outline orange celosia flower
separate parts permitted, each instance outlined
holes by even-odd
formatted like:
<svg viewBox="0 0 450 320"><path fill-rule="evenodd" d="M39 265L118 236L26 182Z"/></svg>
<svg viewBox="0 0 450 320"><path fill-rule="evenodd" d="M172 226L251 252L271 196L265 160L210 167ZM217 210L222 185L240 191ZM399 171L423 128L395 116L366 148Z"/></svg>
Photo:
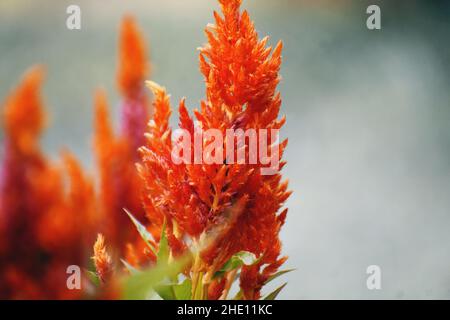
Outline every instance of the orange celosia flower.
<svg viewBox="0 0 450 320"><path fill-rule="evenodd" d="M68 151L62 152L63 168L53 169L53 174L61 176L60 186L55 186L51 185L47 188L42 188L47 184L43 182L52 174L52 169L41 172L42 176L38 176L34 179L33 184L34 188L41 188L47 192L43 193L43 202L46 199L51 199L51 192L55 192L58 187L60 189L59 193L55 193L60 200L49 210L43 214L39 222L35 222L39 231L38 235L44 246L50 249L57 249L72 248L71 252L74 254L76 249L80 260L86 257L87 249L90 245L93 238L92 231L93 227L98 223L98 219L96 215L97 209L93 182L91 177L86 174L76 158ZM64 193L64 186L66 186L66 190ZM40 207L45 207L41 203Z"/></svg>
<svg viewBox="0 0 450 320"><path fill-rule="evenodd" d="M45 116L40 91L43 78L43 68L37 67L28 72L19 86L6 102L4 110L5 131L5 146L1 180L0 199L0 231L1 235L0 274L0 297L5 298L74 298L80 296L81 292L68 290L66 283L67 278L66 269L69 265L84 263L86 256L85 250L94 221L95 205L92 181L85 176L77 162L70 154L64 152L63 159L65 168L50 163L42 154L39 147L39 137L44 125Z"/></svg>
<svg viewBox="0 0 450 320"><path fill-rule="evenodd" d="M128 16L123 19L121 30L119 48L119 54L118 83L122 93L127 99L136 99L142 95L143 80L148 76L149 71L149 67L146 56L146 47L142 36L133 18Z"/></svg>
<svg viewBox="0 0 450 320"><path fill-rule="evenodd" d="M94 256L92 258L94 262L97 274L102 282L105 282L109 277L112 271L112 260L106 249L105 240L102 234L98 234L97 239L95 243L93 248L94 252Z"/></svg>
<svg viewBox="0 0 450 320"><path fill-rule="evenodd" d="M118 84L123 96L123 100L121 108L121 117L122 135L127 139L135 159L137 159L137 150L144 142L143 134L150 115L149 110L149 106L144 88L144 81L150 72L146 58L146 50L143 38L133 18L129 16L124 18L121 28L119 51L119 57L120 61L119 65L117 78Z"/></svg>
<svg viewBox="0 0 450 320"><path fill-rule="evenodd" d="M225 162L217 164L175 164L172 160L172 132L168 122L171 112L169 97L164 88L152 82L147 82L154 95L154 115L149 123L150 110L143 84L148 72L144 43L133 19L128 16L122 23L120 42L120 61L117 81L123 97L121 104L121 132L116 134L112 128L106 96L102 90L95 95L95 124L94 145L101 189L96 194L91 177L85 173L75 157L66 151L62 153L62 165L52 163L41 153L38 140L46 122L40 94L43 72L41 68L32 69L6 103L4 111L5 131L4 157L0 179L0 298L79 298L83 292L68 290L66 269L70 264L85 265L94 235L100 231L94 246L93 260L100 280L105 283L96 293L97 297L118 298L122 279L113 276L113 258L106 249L104 233L114 256L124 256L130 264L136 266L155 262L156 258L139 236L123 209L127 209L147 226L156 243L150 240L151 246L158 247L164 221L170 250L169 261L191 249L195 257L193 263L186 266L185 274L192 280L192 290L196 290L197 282L202 281L203 288L195 298L225 299L238 270L228 271L220 278L212 277L230 257L240 251L249 251L260 257L254 265L242 267L240 278L241 296L246 299L257 299L266 280L277 271L286 258L280 257L281 247L279 232L288 211L281 209L290 194L279 173L269 176L261 174L262 163L240 164ZM226 129L280 129L286 120L278 118L282 98L277 91L282 47L281 42L273 49L267 46L267 38L260 40L246 11L240 12L241 0L219 0L223 14L214 13L215 23L206 29L208 43L200 51L200 69L205 78L206 98L194 113L203 130L217 129L225 136ZM194 119L190 116L183 99L179 105L180 127L195 137ZM280 150L277 161L281 159L288 140L278 143ZM212 140L203 137L202 145L208 145ZM195 151L193 143L191 153L193 159ZM249 143L245 141L247 157ZM229 142L224 141L224 151Z"/></svg>
<svg viewBox="0 0 450 320"><path fill-rule="evenodd" d="M149 71L144 42L135 22L131 17L126 17L122 22L119 46L119 64L117 80L123 96L120 109L121 115L121 130L119 134L114 133L110 119L108 105L104 91L97 91L95 99L95 125L94 144L100 179L100 199L102 215L105 227L103 231L106 238L118 252L122 256L130 253L128 243L140 240L123 209L128 209L141 220L145 219L141 200L142 182L137 173L134 164L138 158L137 150L143 143L146 124L150 116L150 110L147 98L144 91L144 80Z"/></svg>
<svg viewBox="0 0 450 320"><path fill-rule="evenodd" d="M174 164L171 158L171 130L168 125L171 109L165 89L153 83L148 83L155 95L154 107L155 113L148 129L146 146L141 148L142 164L138 167L145 184L145 202L147 215L152 223L160 224L164 216L168 221L167 231L172 250L176 252L184 249L184 236L188 235L198 241L201 234L210 234L213 229L216 234L212 243L202 253L198 271L213 272L234 254L243 250L252 252L258 256L263 255L256 266L243 268L240 285L245 299L257 299L262 285L286 259L279 257L281 246L278 234L286 216L287 210L277 214L290 194L287 190L287 182L281 182L280 173L269 176L260 175L261 163L251 164ZM241 0L219 0L224 16L214 13L216 24L207 28L208 45L200 49L200 68L206 80L206 101L201 102L201 109L194 112L203 129L219 129L225 137L226 129L280 129L286 120L278 118L281 102L280 94L275 90L280 79L278 74L281 62L281 42L274 49L266 47L268 38L260 40L246 11L240 12ZM194 121L189 115L183 100L180 104L180 128L188 131L194 137ZM280 158L287 144L286 140L279 144ZM211 291L211 297L218 297L217 288ZM202 141L205 146L209 141Z"/></svg>

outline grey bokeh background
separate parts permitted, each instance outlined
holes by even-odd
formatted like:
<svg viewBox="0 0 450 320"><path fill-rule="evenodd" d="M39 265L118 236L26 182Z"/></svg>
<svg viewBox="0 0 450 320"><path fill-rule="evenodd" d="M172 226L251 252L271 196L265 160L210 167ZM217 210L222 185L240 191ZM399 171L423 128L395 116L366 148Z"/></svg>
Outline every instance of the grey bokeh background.
<svg viewBox="0 0 450 320"><path fill-rule="evenodd" d="M284 172L294 193L287 204L291 212L282 233L285 253L290 256L286 266L298 269L284 278L290 283L279 297L289 299L330 298L450 298L450 28L450 6L443 1L344 1L246 0L244 5L250 12L261 35L270 35L272 45L281 38L285 44L281 89L284 109L288 121L282 134L291 140L285 157L289 163ZM0 5L0 101L4 98L26 68L37 62L46 64L48 72L45 94L52 121L43 139L44 148L56 158L60 147L66 146L75 152L88 168L92 168L91 142L92 122L92 93L97 86L104 86L115 109L118 103L115 82L118 25L124 12L136 15L150 45L153 80L167 87L175 104L185 95L190 108L198 105L204 90L198 67L196 48L205 41L202 30L212 19L212 10L219 6L211 0L110 0L106 1L78 0L1 0ZM70 31L65 28L66 8L70 4L80 4L82 11L82 31ZM366 267L373 263L382 267L382 291L369 291L366 287ZM382 31L368 31L365 25L368 4L379 4L382 11Z"/></svg>

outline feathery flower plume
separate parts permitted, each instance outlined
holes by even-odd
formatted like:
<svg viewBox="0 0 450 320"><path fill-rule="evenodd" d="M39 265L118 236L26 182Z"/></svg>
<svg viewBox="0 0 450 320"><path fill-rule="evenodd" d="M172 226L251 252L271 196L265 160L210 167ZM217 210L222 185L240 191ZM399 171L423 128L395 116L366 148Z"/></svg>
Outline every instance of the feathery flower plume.
<svg viewBox="0 0 450 320"><path fill-rule="evenodd" d="M97 274L100 280L104 282L108 279L112 271L112 260L110 256L107 252L105 242L104 236L102 234L98 234L97 239L95 243L93 248L94 252L94 256L92 258L94 262Z"/></svg>
<svg viewBox="0 0 450 320"><path fill-rule="evenodd" d="M137 159L137 148L143 144L145 127L150 115L148 100L144 92L144 80L148 74L149 68L146 59L146 52L144 42L135 22L131 17L125 17L122 23L119 45L119 52L118 85L123 96L123 100L121 104L121 124L122 130L120 134L115 134L110 119L106 95L103 91L97 91L95 99L95 121L94 146L100 178L100 199L102 215L105 222L105 236L112 245L122 255L130 251L128 243L137 241L138 237L123 209L124 207L136 214L139 219L145 219L141 201L142 182L138 176L134 164Z"/></svg>
<svg viewBox="0 0 450 320"><path fill-rule="evenodd" d="M148 100L144 88L144 81L149 73L149 66L147 62L145 44L142 36L133 18L128 16L123 19L121 30L119 52L119 57L120 61L118 71L117 79L120 91L122 92L123 100L121 108L122 118L122 132L123 136L129 139L130 146L137 160L137 149L145 143L143 135L150 115Z"/></svg>
<svg viewBox="0 0 450 320"><path fill-rule="evenodd" d="M42 67L35 67L26 74L21 84L11 96L6 100L3 112L3 120L5 129L4 158L1 169L0 202L0 233L6 236L0 237L0 252L4 251L8 245L9 234L14 234L15 225L19 225L25 222L22 214L24 203L22 200L22 194L23 186L27 183L26 178L26 168L37 167L42 167L43 160L38 148L38 139L45 123L45 114L42 107L41 99L39 90L41 85L44 73Z"/></svg>
<svg viewBox="0 0 450 320"><path fill-rule="evenodd" d="M219 0L222 15L214 11L215 24L209 25L205 31L208 43L199 50L200 70L205 79L206 96L191 117L183 99L179 105L179 127L189 134L189 161L178 163L173 160L174 147L179 140L172 141L172 130L168 123L172 110L166 89L151 81L146 83L153 93L154 113L150 121L149 101L144 91L144 81L149 71L144 42L133 19L128 16L123 20L120 39L120 61L117 80L122 95L121 110L121 133L115 133L110 118L106 94L100 90L95 95L94 149L99 173L99 191L95 190L93 181L70 152L63 150L61 163L50 162L40 150L39 140L46 118L40 93L44 71L38 66L28 72L22 82L6 101L4 109L5 136L4 153L0 177L0 298L67 299L93 293L95 297L118 298L128 283L135 285L133 275L147 274L135 271L147 265L156 266L156 276L149 277L153 291L166 298L201 299L228 299L233 280L239 277L240 287L235 299L260 299L263 285L283 273L278 270L287 258L281 256L279 233L287 214L284 204L290 194L279 172L284 165L282 155L288 141L274 142L272 129L279 130L286 120L280 117L281 97L277 90L282 48L281 42L273 48L267 46L268 38L259 39L248 13L240 10L241 0ZM229 130L265 130L271 133L258 140L256 151L267 145L266 158L275 158L280 165L273 175L262 174L267 165L262 159L243 163L229 159L228 149L232 150L233 159L243 152L248 159L253 146L250 138L244 138L243 145L233 148L238 137L222 141L219 149L201 154L208 160L223 152L222 162L197 161L196 143L206 151L217 141L208 135L198 136L198 129L205 130L214 129L225 137ZM70 265L83 265L87 263L95 236L99 232L92 257L98 277L104 285L93 292L68 290L66 268ZM131 276L127 278L113 268L115 256L124 257L123 264ZM162 276L174 280L172 291L157 283ZM176 283L178 271L184 273L184 284ZM139 232L134 227L125 213L124 208L133 214L128 213Z"/></svg>
<svg viewBox="0 0 450 320"><path fill-rule="evenodd" d="M234 278L234 274L229 274L225 282L211 281L212 277L231 256L242 251L248 251L261 258L252 266L244 266L240 278L242 299L259 299L261 287L287 258L280 257L281 245L278 234L286 216L287 210L279 212L290 193L287 189L287 182L282 182L280 173L269 176L260 174L262 163L250 164L225 163L221 164L174 164L171 157L172 146L171 131L168 125L171 109L168 96L164 88L149 81L149 86L154 94L154 116L148 128L146 145L140 149L142 163L137 167L145 185L145 209L150 222L157 225L166 218L168 239L173 255L179 255L187 246L184 240L188 235L196 243L205 238L212 239L197 257L192 268L193 282L200 277L206 285L213 284L210 288L210 298L217 297L226 298L230 283ZM226 129L280 129L285 122L285 118L277 119L282 101L277 91L282 47L281 42L273 49L267 46L268 37L260 41L247 11L240 12L241 0L219 0L223 14L214 13L215 25L209 25L205 32L209 42L200 50L200 68L206 83L206 100L201 102L200 110L193 111L203 130L218 129L225 137ZM183 99L179 107L179 126L195 137L194 121L189 115ZM287 139L276 146L280 148L279 161L287 144ZM203 147L212 142L204 138ZM195 153L192 142L191 156ZM249 146L246 140L247 151Z"/></svg>
<svg viewBox="0 0 450 320"><path fill-rule="evenodd" d="M64 167L50 163L40 151L39 138L45 123L45 114L41 97L41 87L43 79L43 71L41 67L35 67L26 74L22 82L7 100L4 108L5 134L5 146L1 180L0 199L1 244L0 265L0 297L5 298L27 298L36 299L75 298L80 296L80 292L68 290L66 283L66 267L75 264L80 265L84 263L86 255L85 249L94 219L95 205L92 181L86 176L73 156L66 152L63 155Z"/></svg>

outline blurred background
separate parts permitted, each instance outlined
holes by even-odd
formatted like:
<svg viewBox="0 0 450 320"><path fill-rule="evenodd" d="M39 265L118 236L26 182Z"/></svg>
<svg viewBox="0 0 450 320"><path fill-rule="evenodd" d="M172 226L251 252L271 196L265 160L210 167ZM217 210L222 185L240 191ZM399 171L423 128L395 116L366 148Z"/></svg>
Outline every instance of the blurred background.
<svg viewBox="0 0 450 320"><path fill-rule="evenodd" d="M289 138L284 174L294 192L287 204L290 211L282 235L284 251L290 257L285 267L298 269L284 277L289 283L279 297L286 299L358 298L371 299L450 298L450 1L350 1L244 0L244 8L248 9L261 36L270 35L271 45L283 39L285 46L280 88L283 99L282 113L287 115L287 123L281 135ZM175 106L183 95L192 110L204 96L204 85L198 69L197 47L206 42L202 29L212 20L212 9L218 10L218 3L210 0L113 0L103 1L81 0L1 0L0 5L0 101L4 99L30 65L41 63L46 65L48 74L44 92L51 121L43 139L43 146L48 153L56 157L61 147L69 147L89 169L94 165L91 149L93 90L100 86L107 89L111 104L117 109L116 71L118 27L123 15L129 13L136 17L149 45L153 80L168 88ZM82 12L82 31L66 29L66 7L78 3ZM380 265L382 273L382 289L370 291L366 286L366 267L373 264ZM366 7L371 4L380 5L382 29L373 31L366 29Z"/></svg>

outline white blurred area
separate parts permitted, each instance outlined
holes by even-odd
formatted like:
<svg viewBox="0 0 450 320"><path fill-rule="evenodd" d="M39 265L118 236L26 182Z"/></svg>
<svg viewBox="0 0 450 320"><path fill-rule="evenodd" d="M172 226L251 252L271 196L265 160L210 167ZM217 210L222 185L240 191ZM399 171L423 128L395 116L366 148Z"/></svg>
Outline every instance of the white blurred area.
<svg viewBox="0 0 450 320"><path fill-rule="evenodd" d="M279 297L286 299L348 299L412 299L450 298L450 79L448 30L450 30L449 7L444 5L445 12L425 2L410 1L404 6L381 1L382 15L382 31L368 31L365 26L367 1L295 1L243 0L261 35L269 35L273 46L280 38L285 44L281 89L283 100L282 112L288 116L283 135L290 139L286 157L288 164L284 172L294 192L287 204L289 208L288 220L282 232L284 252L290 257L285 267L298 269L282 278L289 283ZM48 75L45 91L51 122L43 140L44 148L56 157L61 147L67 146L81 158L87 167L91 167L92 97L95 88L102 86L107 89L111 104L116 108L118 99L115 81L118 24L124 13L135 15L148 42L153 69L151 78L167 88L172 95L173 108L184 95L191 109L198 106L204 95L203 80L199 74L196 48L204 43L203 28L212 20L212 10L219 6L212 0L111 0L105 1L1 0L0 5L0 95L1 102L27 67L39 61L47 66ZM65 8L75 2L82 8L82 31L70 31L65 28ZM366 287L366 267L373 264L380 265L382 272L382 290L370 292Z"/></svg>

